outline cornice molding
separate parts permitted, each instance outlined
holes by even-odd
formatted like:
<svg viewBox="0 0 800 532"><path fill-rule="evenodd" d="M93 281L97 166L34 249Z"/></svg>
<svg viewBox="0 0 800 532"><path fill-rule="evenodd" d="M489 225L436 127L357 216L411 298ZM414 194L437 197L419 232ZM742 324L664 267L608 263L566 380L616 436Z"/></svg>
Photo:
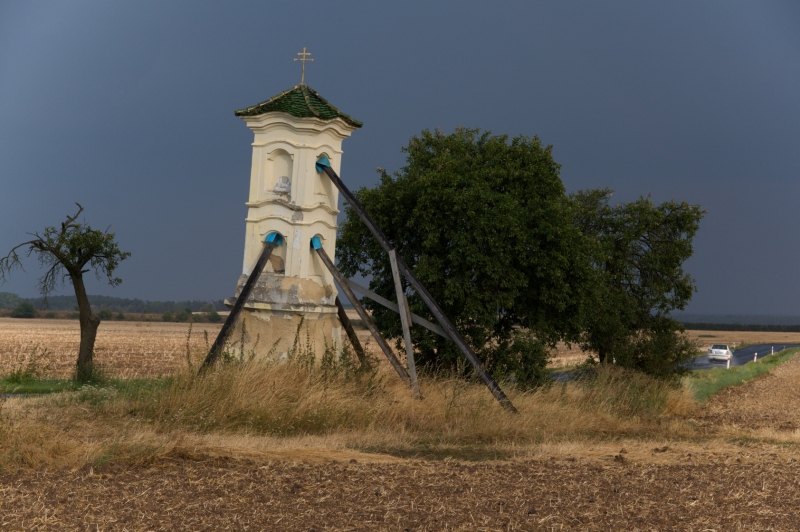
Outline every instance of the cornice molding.
<svg viewBox="0 0 800 532"><path fill-rule="evenodd" d="M289 217L283 216L276 214L268 214L260 217L249 217L245 219L245 222L250 224L262 222L266 220L279 220L291 226L300 226L309 227L318 224L320 224L330 229L334 230L338 229L338 225L330 223L324 220L317 218L313 220L293 220Z"/></svg>
<svg viewBox="0 0 800 532"><path fill-rule="evenodd" d="M255 209L270 205L279 205L291 211L298 212L310 212L321 209L331 215L336 215L340 214L340 210L331 208L327 203L321 202L311 205L298 205L287 201L279 197L277 198L266 198L253 202L246 202L245 204L248 208Z"/></svg>

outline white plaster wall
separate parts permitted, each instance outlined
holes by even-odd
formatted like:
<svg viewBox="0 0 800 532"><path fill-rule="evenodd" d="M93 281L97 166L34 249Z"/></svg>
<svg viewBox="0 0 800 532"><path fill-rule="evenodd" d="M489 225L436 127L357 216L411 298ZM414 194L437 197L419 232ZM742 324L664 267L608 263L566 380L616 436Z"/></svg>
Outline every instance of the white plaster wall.
<svg viewBox="0 0 800 532"><path fill-rule="evenodd" d="M327 176L316 171L315 164L322 154L328 157L334 170L338 173L341 165L341 143L356 129L340 119L325 121L314 118L297 118L286 113L274 112L259 116L243 118L247 125L254 133L249 209L246 221L245 251L242 272L249 276L260 255L266 236L275 230L284 236L284 243L276 252L284 259L286 276L305 278L335 289L332 277L310 246L310 239L317 235L322 237L324 247L329 256L334 257L338 209L338 191ZM286 169L289 158L291 170L291 190L288 195L273 192L273 188L279 173Z"/></svg>

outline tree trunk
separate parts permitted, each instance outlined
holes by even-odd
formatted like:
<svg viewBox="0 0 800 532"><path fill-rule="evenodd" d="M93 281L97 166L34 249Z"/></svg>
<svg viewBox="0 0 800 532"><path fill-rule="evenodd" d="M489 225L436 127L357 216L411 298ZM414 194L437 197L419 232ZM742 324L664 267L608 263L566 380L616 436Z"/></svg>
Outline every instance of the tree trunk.
<svg viewBox="0 0 800 532"><path fill-rule="evenodd" d="M81 331L79 352L76 367L76 379L80 382L87 382L91 380L95 373L93 363L93 350L97 332L100 322L99 317L92 314L91 308L82 278L82 273L75 274L70 274L78 303L80 327Z"/></svg>

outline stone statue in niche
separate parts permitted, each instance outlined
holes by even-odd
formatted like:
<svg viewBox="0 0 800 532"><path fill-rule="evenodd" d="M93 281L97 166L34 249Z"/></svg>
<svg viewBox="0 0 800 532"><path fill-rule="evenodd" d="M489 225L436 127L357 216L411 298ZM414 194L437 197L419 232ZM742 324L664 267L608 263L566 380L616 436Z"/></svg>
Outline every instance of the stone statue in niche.
<svg viewBox="0 0 800 532"><path fill-rule="evenodd" d="M284 195L290 195L291 191L291 179L287 176L280 176L277 181L273 189L273 192Z"/></svg>

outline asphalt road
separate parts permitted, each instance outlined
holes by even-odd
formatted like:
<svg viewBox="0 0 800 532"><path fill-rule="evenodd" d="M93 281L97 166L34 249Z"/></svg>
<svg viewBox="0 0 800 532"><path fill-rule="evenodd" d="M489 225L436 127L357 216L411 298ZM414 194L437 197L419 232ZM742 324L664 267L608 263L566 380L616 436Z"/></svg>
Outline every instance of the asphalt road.
<svg viewBox="0 0 800 532"><path fill-rule="evenodd" d="M754 361L754 354L758 353L758 360L771 354L773 347L775 353L787 348L800 346L800 343L776 343L774 344L762 344L752 345L742 349L734 350L731 359L731 366L739 366ZM727 361L709 360L707 355L703 355L692 360L689 364L690 369L702 369L725 368ZM557 382L566 382L572 380L574 376L574 371L561 371L551 373L551 378Z"/></svg>
<svg viewBox="0 0 800 532"><path fill-rule="evenodd" d="M769 355L774 347L774 353L776 353L786 348L800 346L798 343L778 343L774 344L759 344L736 350L732 352L731 362L731 366L739 366L754 360L754 356L757 352L759 359ZM694 359L690 369L708 369L726 367L726 361L709 360L707 354Z"/></svg>

